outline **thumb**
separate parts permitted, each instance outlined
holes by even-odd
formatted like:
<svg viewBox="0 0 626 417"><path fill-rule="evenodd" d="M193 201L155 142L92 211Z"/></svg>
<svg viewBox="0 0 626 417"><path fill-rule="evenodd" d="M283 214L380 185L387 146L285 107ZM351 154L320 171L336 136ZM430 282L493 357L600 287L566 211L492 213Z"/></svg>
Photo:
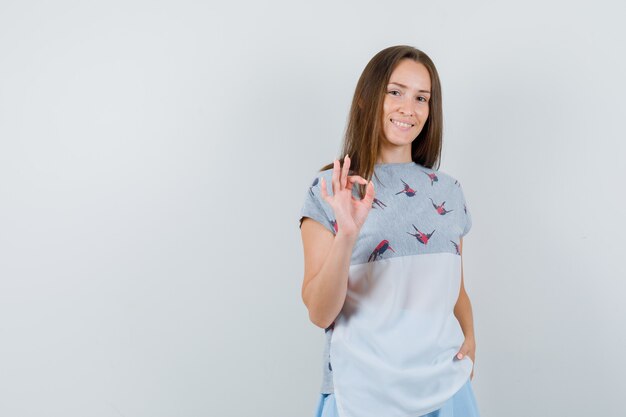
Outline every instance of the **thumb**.
<svg viewBox="0 0 626 417"><path fill-rule="evenodd" d="M462 359L465 355L465 349L466 351L465 343L463 343L457 353L456 356L457 359Z"/></svg>

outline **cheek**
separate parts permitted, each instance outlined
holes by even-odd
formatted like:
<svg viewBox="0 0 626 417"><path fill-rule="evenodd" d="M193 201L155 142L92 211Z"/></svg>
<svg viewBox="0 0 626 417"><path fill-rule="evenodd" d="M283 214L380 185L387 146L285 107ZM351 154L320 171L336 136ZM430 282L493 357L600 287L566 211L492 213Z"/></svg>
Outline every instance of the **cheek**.
<svg viewBox="0 0 626 417"><path fill-rule="evenodd" d="M389 115L391 112L391 106L390 106L386 103L384 103L383 108L383 117L384 119L388 119Z"/></svg>
<svg viewBox="0 0 626 417"><path fill-rule="evenodd" d="M383 117L382 115L383 122L384 124L388 123L391 116L392 110L389 108L385 107L383 110Z"/></svg>

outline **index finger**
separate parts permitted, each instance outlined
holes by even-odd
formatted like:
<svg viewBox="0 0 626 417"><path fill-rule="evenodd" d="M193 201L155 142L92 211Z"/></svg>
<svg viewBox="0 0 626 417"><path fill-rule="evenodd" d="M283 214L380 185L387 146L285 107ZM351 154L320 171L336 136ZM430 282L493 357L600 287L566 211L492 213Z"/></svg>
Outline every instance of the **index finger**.
<svg viewBox="0 0 626 417"><path fill-rule="evenodd" d="M347 187L347 179L349 171L350 161L350 157L346 154L344 158L344 163L342 168L341 179L341 181L340 179L342 189Z"/></svg>

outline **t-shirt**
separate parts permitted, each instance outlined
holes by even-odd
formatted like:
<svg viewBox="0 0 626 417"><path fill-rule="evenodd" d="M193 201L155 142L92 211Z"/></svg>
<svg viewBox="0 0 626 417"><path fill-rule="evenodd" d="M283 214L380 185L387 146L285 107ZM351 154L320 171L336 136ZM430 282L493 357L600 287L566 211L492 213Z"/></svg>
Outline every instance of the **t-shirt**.
<svg viewBox="0 0 626 417"><path fill-rule="evenodd" d="M353 248L349 269L347 293L343 308L329 328L325 329L326 343L324 351L322 393L334 393L339 417L417 417L438 409L462 387L469 377L474 364L467 354L460 360L455 356L464 341L464 334L453 311L460 292L461 274L460 238L469 232L472 223L461 185L455 178L441 171L428 168L414 162L376 164L374 170L375 200ZM328 194L332 195L332 168L318 173L307 190L300 217L309 217L320 223L335 235L338 230L332 207L321 197L320 178L325 177ZM356 183L351 192L356 199L360 199Z"/></svg>

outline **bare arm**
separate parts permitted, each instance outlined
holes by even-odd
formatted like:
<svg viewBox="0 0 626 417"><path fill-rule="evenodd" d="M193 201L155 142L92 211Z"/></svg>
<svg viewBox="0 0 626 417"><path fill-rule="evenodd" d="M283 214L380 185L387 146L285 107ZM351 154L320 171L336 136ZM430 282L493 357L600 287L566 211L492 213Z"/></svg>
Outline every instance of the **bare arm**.
<svg viewBox="0 0 626 417"><path fill-rule="evenodd" d="M302 223L301 232L304 250L305 266L304 277L302 289L302 299L308 310L310 319L314 324L322 328L327 328L332 323L343 307L347 291L348 275L352 251L358 235L339 232L335 236L323 226L310 218L305 218Z"/></svg>

